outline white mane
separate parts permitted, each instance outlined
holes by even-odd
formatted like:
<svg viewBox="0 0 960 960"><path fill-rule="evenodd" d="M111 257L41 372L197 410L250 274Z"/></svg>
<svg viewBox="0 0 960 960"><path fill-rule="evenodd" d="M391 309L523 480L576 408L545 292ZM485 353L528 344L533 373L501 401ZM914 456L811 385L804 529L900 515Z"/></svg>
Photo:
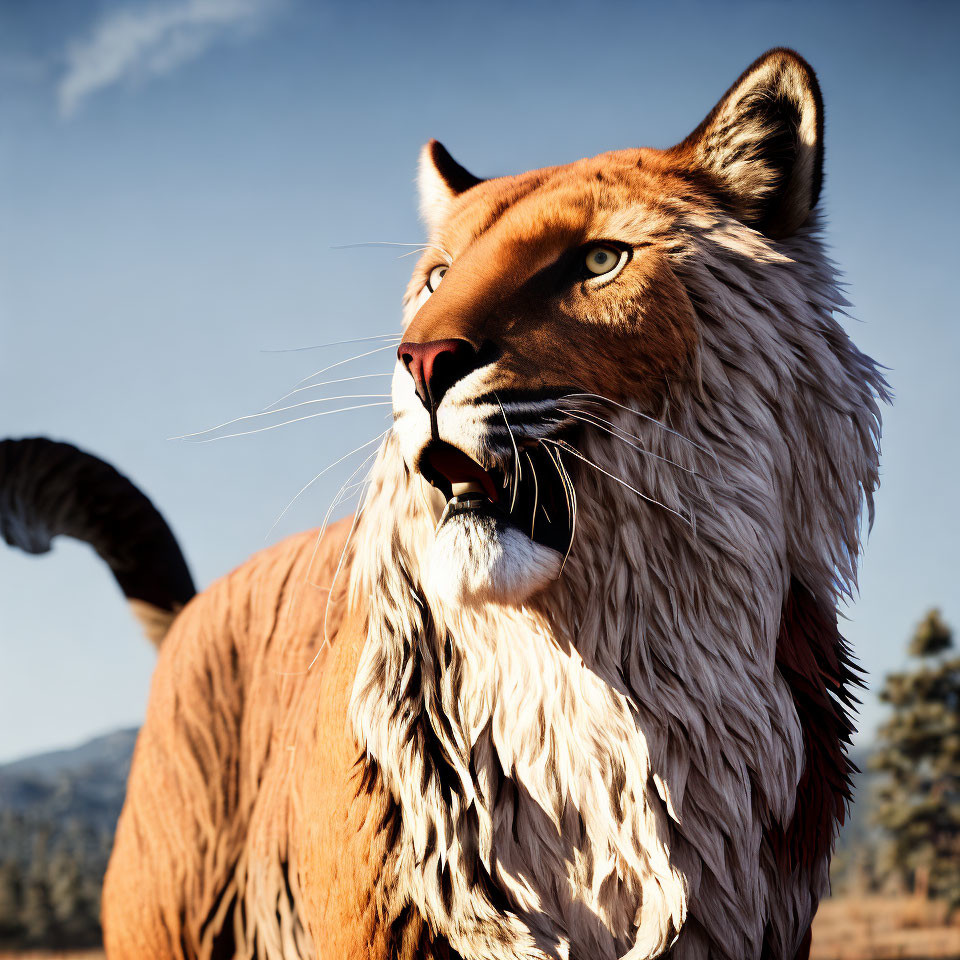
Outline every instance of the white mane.
<svg viewBox="0 0 960 960"><path fill-rule="evenodd" d="M446 610L428 590L421 562L433 537L434 521L389 435L379 457L357 538L351 590L367 599L369 631L350 706L356 734L398 804L402 826L395 853L399 896L413 902L456 951L478 958L656 957L673 945L672 958L758 958L766 937L791 956L827 884L826 861L786 882L762 851L762 834L772 819L788 825L804 760L802 733L790 690L775 667L776 640L791 576L829 610L854 589L862 507L877 484L878 399L886 388L872 361L855 348L832 315L845 306L813 223L778 245L731 219L685 216L670 254L699 316L698 384L671 384L657 423L615 406L601 410L627 442L586 427L575 441L582 454L644 495L568 455L578 501L577 536L562 577L526 606Z"/></svg>

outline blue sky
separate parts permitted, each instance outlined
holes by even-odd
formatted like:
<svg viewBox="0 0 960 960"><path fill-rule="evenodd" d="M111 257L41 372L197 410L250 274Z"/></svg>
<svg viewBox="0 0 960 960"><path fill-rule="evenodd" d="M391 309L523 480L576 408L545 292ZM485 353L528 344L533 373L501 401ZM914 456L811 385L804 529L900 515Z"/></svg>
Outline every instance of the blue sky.
<svg viewBox="0 0 960 960"><path fill-rule="evenodd" d="M672 144L689 132L746 65L770 45L793 45L819 72L826 103L826 209L829 244L845 272L854 306L848 328L860 346L887 366L898 399L885 416L883 484L862 570L860 599L847 610L847 634L873 682L904 662L903 647L915 621L933 604L960 628L955 485L959 474L956 285L960 75L954 54L960 8L953 3L641 2L570 3L300 2L296 0L172 0L161 2L0 2L0 436L43 434L77 443L113 462L152 495L177 531L200 585L206 585L269 541L319 522L351 465L322 477L271 532L271 524L292 496L328 462L382 430L384 407L373 407L216 443L191 444L166 438L256 411L316 369L351 355L349 346L294 354L262 351L393 332L410 262L388 248L334 249L349 242L421 240L413 184L417 148L434 135L478 175L513 172L627 146ZM63 541L45 558L0 550L0 760L82 738L142 719L154 660L104 567L84 547ZM336 368L344 376L389 370L389 351ZM880 713L871 693L862 712L861 739L869 741ZM380 393L385 377L338 385L342 393Z"/></svg>

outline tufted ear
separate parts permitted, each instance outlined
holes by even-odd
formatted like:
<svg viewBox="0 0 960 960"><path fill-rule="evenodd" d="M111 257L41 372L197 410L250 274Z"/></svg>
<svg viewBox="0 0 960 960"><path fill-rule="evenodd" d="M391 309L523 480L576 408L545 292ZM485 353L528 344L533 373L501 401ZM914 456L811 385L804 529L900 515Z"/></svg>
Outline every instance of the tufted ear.
<svg viewBox="0 0 960 960"><path fill-rule="evenodd" d="M804 223L820 195L823 160L823 108L819 86L814 72L807 62L792 50L779 48L768 51L746 70L693 133L672 151L707 171L719 185L722 196L737 218L775 239L786 238Z"/></svg>
<svg viewBox="0 0 960 960"><path fill-rule="evenodd" d="M456 197L482 181L456 162L443 145L436 140L430 140L422 149L420 155L418 181L420 197L420 214L429 230L433 232L445 218L452 202Z"/></svg>

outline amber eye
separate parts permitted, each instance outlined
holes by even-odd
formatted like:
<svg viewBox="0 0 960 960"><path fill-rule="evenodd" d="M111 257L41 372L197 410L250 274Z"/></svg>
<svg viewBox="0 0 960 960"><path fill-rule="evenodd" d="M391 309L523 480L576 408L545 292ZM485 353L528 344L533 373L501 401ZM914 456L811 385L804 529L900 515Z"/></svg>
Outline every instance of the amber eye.
<svg viewBox="0 0 960 960"><path fill-rule="evenodd" d="M625 251L608 246L599 245L589 249L586 254L585 265L589 273L595 276L601 276L610 273L622 264L625 258Z"/></svg>
<svg viewBox="0 0 960 960"><path fill-rule="evenodd" d="M447 265L439 265L431 270L426 285L430 292L434 292L439 285L447 271L449 269Z"/></svg>

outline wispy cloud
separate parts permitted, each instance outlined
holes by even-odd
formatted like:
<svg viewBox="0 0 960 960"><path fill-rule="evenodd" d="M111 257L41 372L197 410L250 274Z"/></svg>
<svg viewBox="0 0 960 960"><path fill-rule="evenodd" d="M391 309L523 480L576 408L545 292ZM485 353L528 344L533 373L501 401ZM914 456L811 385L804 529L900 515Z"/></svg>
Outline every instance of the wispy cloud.
<svg viewBox="0 0 960 960"><path fill-rule="evenodd" d="M90 96L118 83L142 80L167 74L184 64L201 56L214 44L227 38L248 35L256 31L277 7L277 0L173 0L151 5L115 10L99 21L88 36L70 42L66 52L66 70L58 86L57 95L61 117L71 117Z"/></svg>

